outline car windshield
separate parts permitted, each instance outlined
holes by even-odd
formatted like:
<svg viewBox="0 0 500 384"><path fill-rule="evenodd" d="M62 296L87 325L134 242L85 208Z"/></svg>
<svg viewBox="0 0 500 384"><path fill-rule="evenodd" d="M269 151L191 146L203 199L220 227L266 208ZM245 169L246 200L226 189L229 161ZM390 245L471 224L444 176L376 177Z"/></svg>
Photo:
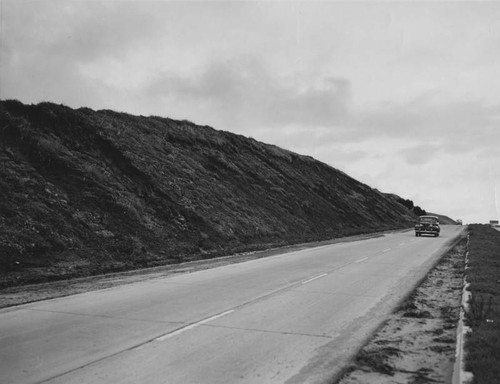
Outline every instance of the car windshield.
<svg viewBox="0 0 500 384"><path fill-rule="evenodd" d="M435 223L437 222L436 218L430 217L420 217L419 221L422 223Z"/></svg>

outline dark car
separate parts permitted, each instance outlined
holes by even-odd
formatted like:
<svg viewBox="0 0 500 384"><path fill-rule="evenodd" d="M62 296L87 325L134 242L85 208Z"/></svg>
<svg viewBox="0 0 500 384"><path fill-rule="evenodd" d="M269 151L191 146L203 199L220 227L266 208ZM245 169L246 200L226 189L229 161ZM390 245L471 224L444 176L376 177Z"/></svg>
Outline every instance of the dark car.
<svg viewBox="0 0 500 384"><path fill-rule="evenodd" d="M426 215L424 216L420 216L416 225L415 226L415 236L421 236L422 234L426 234L431 235L436 237L440 235L440 230L439 219L435 216L430 216Z"/></svg>

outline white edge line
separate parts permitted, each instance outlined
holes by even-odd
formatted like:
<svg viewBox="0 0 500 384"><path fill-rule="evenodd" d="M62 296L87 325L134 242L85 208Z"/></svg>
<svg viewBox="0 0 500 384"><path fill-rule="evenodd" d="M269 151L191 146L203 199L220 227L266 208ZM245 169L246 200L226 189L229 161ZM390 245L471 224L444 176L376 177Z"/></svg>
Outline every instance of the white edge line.
<svg viewBox="0 0 500 384"><path fill-rule="evenodd" d="M327 275L327 273L324 273L322 274L309 279L302 282L302 284L305 284L317 279L318 279Z"/></svg>
<svg viewBox="0 0 500 384"><path fill-rule="evenodd" d="M353 263L360 263L368 259L368 257L364 257L364 258L358 260Z"/></svg>
<svg viewBox="0 0 500 384"><path fill-rule="evenodd" d="M391 248L390 248L383 250L382 253L385 253L391 250Z"/></svg>
<svg viewBox="0 0 500 384"><path fill-rule="evenodd" d="M192 329L198 326L206 323L234 312L234 309L233 309L208 318L202 320L198 322L188 325L177 330L157 338L153 341L163 341L170 338Z"/></svg>

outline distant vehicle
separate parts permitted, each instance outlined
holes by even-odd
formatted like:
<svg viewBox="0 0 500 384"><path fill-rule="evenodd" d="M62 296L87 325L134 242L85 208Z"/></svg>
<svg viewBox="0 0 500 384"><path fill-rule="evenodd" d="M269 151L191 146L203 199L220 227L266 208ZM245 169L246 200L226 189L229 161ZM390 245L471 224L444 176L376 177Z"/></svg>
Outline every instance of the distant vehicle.
<svg viewBox="0 0 500 384"><path fill-rule="evenodd" d="M461 219L457 219L456 221L457 225L463 225L463 223Z"/></svg>
<svg viewBox="0 0 500 384"><path fill-rule="evenodd" d="M415 236L420 236L423 234L433 235L434 237L438 237L440 233L440 228L439 221L438 217L434 216L425 215L419 217L417 224L415 226Z"/></svg>

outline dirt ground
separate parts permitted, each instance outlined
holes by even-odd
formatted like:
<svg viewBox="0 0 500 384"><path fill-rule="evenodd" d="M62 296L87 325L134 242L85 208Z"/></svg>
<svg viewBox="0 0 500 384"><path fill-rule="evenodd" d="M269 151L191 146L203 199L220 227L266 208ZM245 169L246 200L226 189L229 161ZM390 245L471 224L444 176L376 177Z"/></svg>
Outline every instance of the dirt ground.
<svg viewBox="0 0 500 384"><path fill-rule="evenodd" d="M445 255L423 282L397 310L393 313L385 324L359 353L338 384L409 384L432 383L451 383L456 347L456 329L460 311L465 263L466 240L464 239Z"/></svg>

